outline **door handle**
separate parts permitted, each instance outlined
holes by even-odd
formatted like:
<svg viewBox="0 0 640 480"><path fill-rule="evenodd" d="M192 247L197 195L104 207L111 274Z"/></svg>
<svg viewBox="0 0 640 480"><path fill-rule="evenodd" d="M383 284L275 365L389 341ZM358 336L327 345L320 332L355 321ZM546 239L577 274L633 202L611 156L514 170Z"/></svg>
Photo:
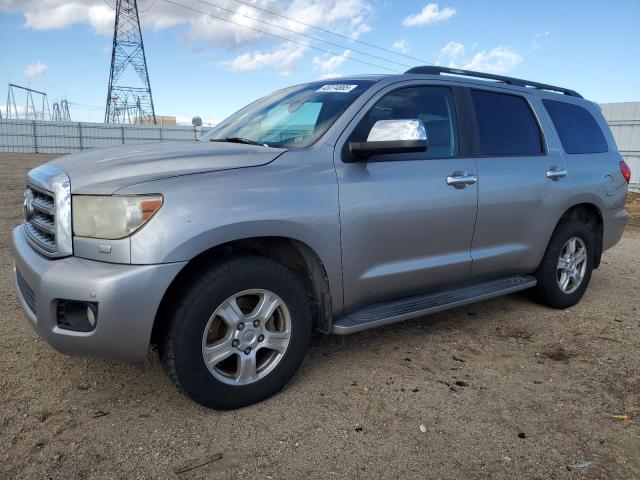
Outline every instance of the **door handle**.
<svg viewBox="0 0 640 480"><path fill-rule="evenodd" d="M477 175L458 174L454 174L447 177L446 182L447 180L447 185L451 185L457 188L464 188L464 186L469 185L475 184L477 181Z"/></svg>
<svg viewBox="0 0 640 480"><path fill-rule="evenodd" d="M548 170L547 170L546 174L547 178L554 180L564 177L568 175L568 173L566 169L562 169L552 168Z"/></svg>

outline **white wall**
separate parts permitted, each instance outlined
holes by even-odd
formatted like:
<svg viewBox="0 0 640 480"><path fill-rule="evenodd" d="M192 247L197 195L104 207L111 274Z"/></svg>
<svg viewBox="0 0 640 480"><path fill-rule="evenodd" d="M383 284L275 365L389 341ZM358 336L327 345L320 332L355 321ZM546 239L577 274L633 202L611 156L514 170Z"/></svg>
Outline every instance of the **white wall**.
<svg viewBox="0 0 640 480"><path fill-rule="evenodd" d="M617 103L601 104L603 113L610 127L617 144L618 149L625 160L630 166L632 173L630 188L633 191L640 192L640 102L625 102Z"/></svg>
<svg viewBox="0 0 640 480"><path fill-rule="evenodd" d="M69 153L89 149L125 144L134 144L149 143L161 141L194 141L197 135L193 127L183 126L147 125L121 125L97 123L36 121L22 120L0 119L0 152L45 153Z"/></svg>
<svg viewBox="0 0 640 480"><path fill-rule="evenodd" d="M194 141L199 135L192 127L184 126L142 125L118 125L98 123L70 122L58 122L0 119L0 152L47 153L69 153L92 148L97 148L123 144L136 144L163 141ZM640 192L640 102L617 103L601 104L603 113L609 124L621 154L632 170L630 190Z"/></svg>

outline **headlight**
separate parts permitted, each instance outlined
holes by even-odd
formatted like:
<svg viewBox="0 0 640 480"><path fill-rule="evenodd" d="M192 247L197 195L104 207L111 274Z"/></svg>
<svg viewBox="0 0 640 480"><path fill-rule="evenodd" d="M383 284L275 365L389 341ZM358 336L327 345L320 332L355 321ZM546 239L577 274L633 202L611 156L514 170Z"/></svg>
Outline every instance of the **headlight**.
<svg viewBox="0 0 640 480"><path fill-rule="evenodd" d="M156 195L126 196L107 196L73 195L72 202L73 231L76 236L106 239L120 239L130 235L145 224L160 208L163 202L162 196Z"/></svg>

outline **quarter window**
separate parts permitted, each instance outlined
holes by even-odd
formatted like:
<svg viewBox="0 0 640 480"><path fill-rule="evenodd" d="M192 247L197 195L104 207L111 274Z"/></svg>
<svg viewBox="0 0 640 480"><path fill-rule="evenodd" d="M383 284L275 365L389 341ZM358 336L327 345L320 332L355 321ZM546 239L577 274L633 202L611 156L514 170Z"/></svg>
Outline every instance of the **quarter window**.
<svg viewBox="0 0 640 480"><path fill-rule="evenodd" d="M601 129L591 114L584 107L566 102L544 99L543 103L549 114L562 143L564 149L567 154L602 153L608 151L608 146Z"/></svg>
<svg viewBox="0 0 640 480"><path fill-rule="evenodd" d="M428 140L428 147L427 152L398 154L398 159L414 159L454 157L458 155L458 137L453 96L450 90L445 87L408 87L391 92L380 99L367 113L359 123L350 137L350 141L365 141L374 124L379 120L414 119L420 119L425 126ZM395 154L388 157L396 157Z"/></svg>
<svg viewBox="0 0 640 480"><path fill-rule="evenodd" d="M477 120L480 146L480 154L484 156L537 155L543 153L543 143L539 127L526 100L519 96L472 89L471 94Z"/></svg>

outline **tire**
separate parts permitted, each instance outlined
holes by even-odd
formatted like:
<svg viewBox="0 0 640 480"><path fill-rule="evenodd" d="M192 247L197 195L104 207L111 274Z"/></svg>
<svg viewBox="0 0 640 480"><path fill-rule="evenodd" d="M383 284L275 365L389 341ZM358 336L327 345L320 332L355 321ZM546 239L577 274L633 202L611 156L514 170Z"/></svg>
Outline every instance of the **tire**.
<svg viewBox="0 0 640 480"><path fill-rule="evenodd" d="M541 303L552 308L561 309L569 308L579 302L587 289L592 273L594 261L594 240L592 231L586 224L576 219L568 219L559 224L553 234L539 268L535 275L538 282L534 291L536 299ZM580 251L583 246L586 251L584 255L584 266L576 260L582 256L576 253L573 257L572 264L576 267L574 271L578 274L582 272L579 284L575 278L567 280L572 275L565 275L571 268L559 268L571 265L566 263L565 259L570 258L568 242L575 238L576 251ZM563 290L561 285L562 281L568 282L567 287ZM561 255L563 255L563 263L561 264ZM565 276L561 276L564 270Z"/></svg>
<svg viewBox="0 0 640 480"><path fill-rule="evenodd" d="M310 343L312 324L310 301L302 284L290 270L275 261L257 256L241 256L228 259L198 273L184 289L169 314L169 322L159 349L162 363L172 381L193 400L206 407L216 409L235 409L261 401L280 391L299 368Z"/></svg>

